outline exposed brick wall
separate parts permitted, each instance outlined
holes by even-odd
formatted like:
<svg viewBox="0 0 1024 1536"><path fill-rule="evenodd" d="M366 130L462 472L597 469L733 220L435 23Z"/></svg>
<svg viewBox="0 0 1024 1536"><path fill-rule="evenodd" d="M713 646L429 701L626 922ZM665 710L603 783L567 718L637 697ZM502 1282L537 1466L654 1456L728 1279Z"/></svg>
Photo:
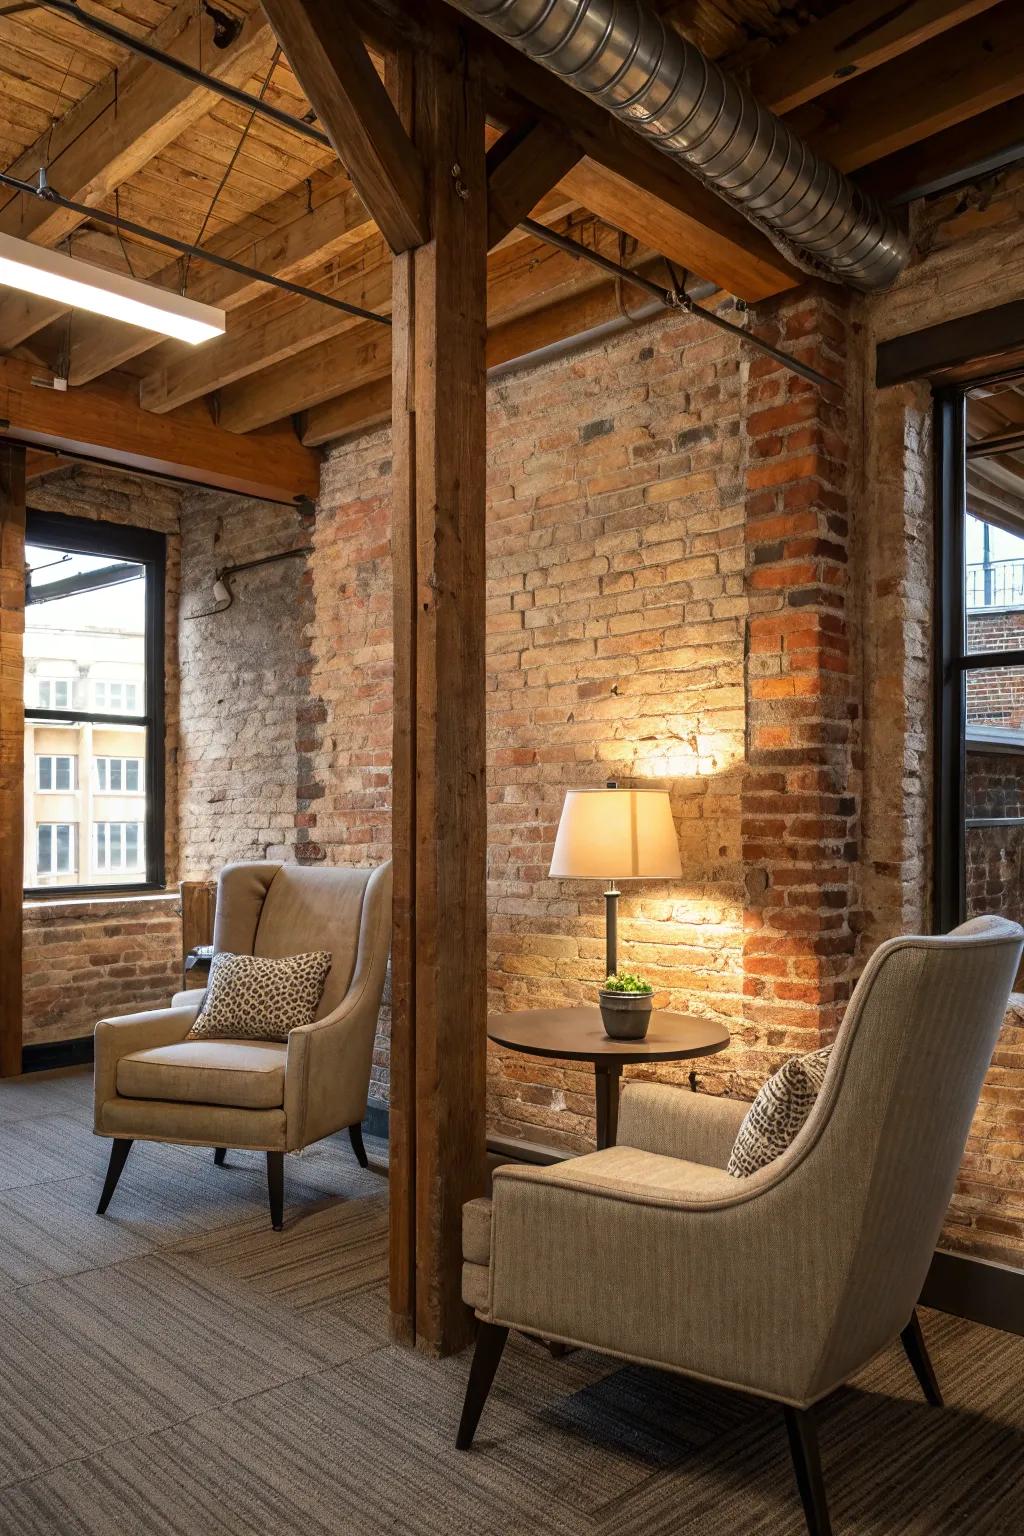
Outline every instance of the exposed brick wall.
<svg viewBox="0 0 1024 1536"><path fill-rule="evenodd" d="M104 1013L127 1012L165 1003L181 983L180 915L177 901L134 897L27 902L24 935L24 1042L29 1046L88 1035ZM100 467L70 469L29 489L29 505L40 510L146 528L166 534L165 647L166 806L165 847L168 886L178 879L177 797L179 699L177 638L180 583L179 515L183 493L174 486Z"/></svg>
<svg viewBox="0 0 1024 1536"><path fill-rule="evenodd" d="M302 777L298 736L308 688L306 631L310 610L310 580L304 555L279 561L228 578L234 602L220 613L212 590L217 570L310 544L312 515L283 506L212 493L191 493L182 507L182 600L179 637L181 711L178 810L181 878L200 879L215 876L224 863L235 860L292 857L296 839L296 799Z"/></svg>
<svg viewBox="0 0 1024 1536"><path fill-rule="evenodd" d="M858 910L860 678L853 643L848 490L849 441L846 402L847 319L840 299L813 293L784 305L776 322L760 329L836 382L829 395L763 357L750 360L749 406L745 423L749 441L745 532L750 613L747 676L747 763L742 815L746 894L744 971L747 1017L761 1019L772 1049L808 1050L831 1038L852 987Z"/></svg>

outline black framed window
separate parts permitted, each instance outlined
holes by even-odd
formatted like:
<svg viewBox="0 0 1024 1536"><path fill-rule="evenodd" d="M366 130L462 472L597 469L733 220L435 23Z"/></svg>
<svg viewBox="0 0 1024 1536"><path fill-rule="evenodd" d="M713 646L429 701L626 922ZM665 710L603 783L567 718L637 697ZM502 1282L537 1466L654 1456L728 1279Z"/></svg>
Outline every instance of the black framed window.
<svg viewBox="0 0 1024 1536"><path fill-rule="evenodd" d="M1019 919L1024 911L1024 376L1018 373L940 392L936 397L938 609L936 844L935 926L942 932L971 916L997 912Z"/></svg>
<svg viewBox="0 0 1024 1536"><path fill-rule="evenodd" d="M26 536L25 716L27 764L25 791L25 888L27 894L154 889L164 884L164 537L149 531L28 510Z"/></svg>

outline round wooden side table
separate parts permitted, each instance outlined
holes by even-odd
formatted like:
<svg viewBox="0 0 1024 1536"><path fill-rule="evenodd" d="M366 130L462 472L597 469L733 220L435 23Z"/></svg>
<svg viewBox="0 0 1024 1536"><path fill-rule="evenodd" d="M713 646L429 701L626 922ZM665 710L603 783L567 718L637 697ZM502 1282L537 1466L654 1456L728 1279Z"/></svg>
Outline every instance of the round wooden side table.
<svg viewBox="0 0 1024 1536"><path fill-rule="evenodd" d="M691 1059L718 1053L730 1044L729 1030L715 1021L666 1011L653 1011L648 1032L644 1040L620 1041L606 1035L598 1006L533 1009L490 1016L487 1036L497 1044L510 1049L547 1058L591 1062L594 1067L598 1150L616 1144L621 1069L626 1064ZM696 1086L691 1072L691 1088Z"/></svg>

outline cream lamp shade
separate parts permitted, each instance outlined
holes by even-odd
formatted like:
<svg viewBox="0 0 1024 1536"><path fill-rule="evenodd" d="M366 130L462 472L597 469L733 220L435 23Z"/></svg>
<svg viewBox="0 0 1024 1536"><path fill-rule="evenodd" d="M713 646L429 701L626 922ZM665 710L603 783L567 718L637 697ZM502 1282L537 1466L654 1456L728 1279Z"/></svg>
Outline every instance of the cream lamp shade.
<svg viewBox="0 0 1024 1536"><path fill-rule="evenodd" d="M550 869L550 877L613 880L677 878L682 874L679 847L668 793L664 790L620 788L570 789L565 796Z"/></svg>

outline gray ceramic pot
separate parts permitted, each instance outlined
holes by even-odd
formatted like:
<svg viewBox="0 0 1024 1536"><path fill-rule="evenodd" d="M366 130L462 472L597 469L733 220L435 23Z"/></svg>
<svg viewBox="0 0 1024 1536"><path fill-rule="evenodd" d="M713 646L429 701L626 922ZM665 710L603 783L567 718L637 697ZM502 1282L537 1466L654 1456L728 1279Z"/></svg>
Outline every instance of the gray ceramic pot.
<svg viewBox="0 0 1024 1536"><path fill-rule="evenodd" d="M613 1039L626 1040L639 1040L645 1037L649 1026L653 1003L652 994L610 992L601 988L599 992L601 1014L607 1035Z"/></svg>

